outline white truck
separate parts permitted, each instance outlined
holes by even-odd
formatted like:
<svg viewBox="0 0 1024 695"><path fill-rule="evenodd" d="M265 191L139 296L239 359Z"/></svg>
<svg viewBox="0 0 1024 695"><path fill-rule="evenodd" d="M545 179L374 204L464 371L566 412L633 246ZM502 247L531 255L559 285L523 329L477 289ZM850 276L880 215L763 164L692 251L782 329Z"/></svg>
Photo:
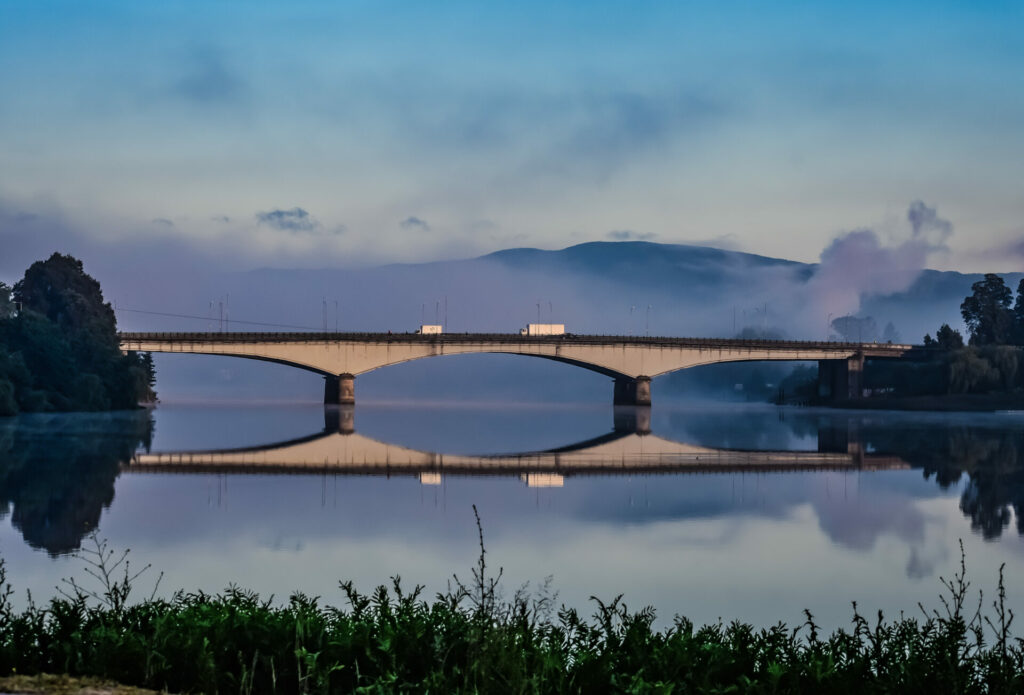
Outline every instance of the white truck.
<svg viewBox="0 0 1024 695"><path fill-rule="evenodd" d="M443 333L443 329L441 325L421 325L416 332L417 334L432 335L437 335Z"/></svg>
<svg viewBox="0 0 1024 695"><path fill-rule="evenodd" d="M564 324L548 324L532 323L520 330L520 335L525 336L548 336L565 335L565 328Z"/></svg>

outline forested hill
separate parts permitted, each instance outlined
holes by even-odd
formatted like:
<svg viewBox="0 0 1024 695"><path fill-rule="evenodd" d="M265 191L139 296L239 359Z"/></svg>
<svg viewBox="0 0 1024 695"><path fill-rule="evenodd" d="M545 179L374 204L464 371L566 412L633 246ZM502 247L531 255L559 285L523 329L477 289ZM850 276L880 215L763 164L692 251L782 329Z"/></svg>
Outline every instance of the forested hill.
<svg viewBox="0 0 1024 695"><path fill-rule="evenodd" d="M114 313L110 305L104 302L100 284L83 270L82 262L70 256L54 253L48 260L34 263L12 289L0 282L0 415L12 415L21 412L71 411L95 411L135 408L139 402L153 399L154 372L150 355L121 354Z"/></svg>

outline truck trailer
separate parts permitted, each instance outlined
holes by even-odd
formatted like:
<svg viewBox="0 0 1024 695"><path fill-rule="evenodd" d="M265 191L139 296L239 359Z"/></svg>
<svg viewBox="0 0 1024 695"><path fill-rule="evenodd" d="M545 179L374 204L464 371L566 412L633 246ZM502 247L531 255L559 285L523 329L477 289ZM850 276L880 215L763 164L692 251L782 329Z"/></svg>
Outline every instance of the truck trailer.
<svg viewBox="0 0 1024 695"><path fill-rule="evenodd" d="M430 335L437 335L443 333L443 329L441 325L421 325L416 332L417 334Z"/></svg>
<svg viewBox="0 0 1024 695"><path fill-rule="evenodd" d="M532 323L520 330L520 335L525 336L553 336L565 334L565 328L564 324L536 324Z"/></svg>

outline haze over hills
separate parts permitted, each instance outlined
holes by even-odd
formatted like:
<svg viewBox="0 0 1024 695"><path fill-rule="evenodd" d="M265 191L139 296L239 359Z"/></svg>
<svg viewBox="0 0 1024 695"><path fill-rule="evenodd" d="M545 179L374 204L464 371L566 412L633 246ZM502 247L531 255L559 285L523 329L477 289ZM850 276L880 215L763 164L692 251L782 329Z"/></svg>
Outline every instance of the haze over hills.
<svg viewBox="0 0 1024 695"><path fill-rule="evenodd" d="M530 321L565 323L569 331L579 333L730 337L747 326L799 339L826 339L829 318L854 313L873 316L880 328L891 320L905 341L917 342L944 322L960 327L959 304L982 275L885 267L860 274L858 287L839 269L714 248L639 242L591 242L559 250L509 249L472 259L352 270L263 269L196 279L172 296L136 290L130 304L149 310L211 317L202 321L123 312L118 317L124 330L207 330L220 328L220 304L226 303L231 330L286 330L280 327L243 324L244 320L314 329L406 332L422 323L444 323L448 332L513 332ZM464 393L466 388L500 397L510 385L532 384L539 376L523 373L540 370L542 383L559 382L579 370L522 358L483 356L412 363L361 377L360 395L397 396L419 388L438 397ZM160 391L166 397L191 392L190 382L197 381L206 390L221 380L273 394L318 397L315 375L305 379L279 367L214 358L159 357ZM603 395L605 378L583 372L584 381L598 380ZM1004 275L1014 289L1024 274ZM519 395L529 401L535 383ZM212 364L225 379L207 374ZM900 290L882 294L876 287Z"/></svg>

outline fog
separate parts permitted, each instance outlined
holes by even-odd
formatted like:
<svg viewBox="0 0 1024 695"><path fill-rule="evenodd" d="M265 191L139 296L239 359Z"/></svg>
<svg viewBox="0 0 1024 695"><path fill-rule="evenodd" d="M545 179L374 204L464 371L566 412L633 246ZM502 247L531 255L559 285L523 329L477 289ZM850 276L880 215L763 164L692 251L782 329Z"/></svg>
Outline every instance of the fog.
<svg viewBox="0 0 1024 695"><path fill-rule="evenodd" d="M412 332L422 323L443 323L446 332L513 333L528 322L564 323L569 332L591 334L732 337L746 327L797 339L827 339L830 319L871 308L880 327L891 320L907 341L917 342L944 321L959 327L959 300L907 294L921 279L930 257L943 252L954 227L933 208L917 200L909 206L905 222L898 230L856 229L839 233L822 252L820 264L805 264L704 247L631 242L586 244L559 251L515 250L474 259L350 269L243 268L240 262L173 235L96 237L49 210L29 215L0 210L0 278L13 283L28 264L57 250L81 257L115 307L121 330L189 331L310 330ZM467 356L412 363L359 377L359 399L439 398L564 401L608 399L609 379L559 364L506 356ZM174 400L221 398L316 400L320 398L320 377L289 368L228 358L156 356L161 398ZM969 290L970 276L942 274L953 295Z"/></svg>

